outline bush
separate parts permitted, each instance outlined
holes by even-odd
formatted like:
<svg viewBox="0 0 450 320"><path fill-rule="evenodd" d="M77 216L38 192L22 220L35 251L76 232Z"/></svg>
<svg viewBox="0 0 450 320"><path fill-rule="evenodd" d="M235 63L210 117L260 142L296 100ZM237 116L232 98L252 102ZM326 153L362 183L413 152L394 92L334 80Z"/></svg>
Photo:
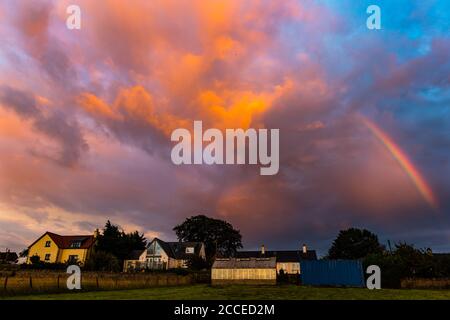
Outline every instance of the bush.
<svg viewBox="0 0 450 320"><path fill-rule="evenodd" d="M282 269L281 269L277 276L277 282L280 283L288 283L289 281L289 277L287 273Z"/></svg>
<svg viewBox="0 0 450 320"><path fill-rule="evenodd" d="M40 263L40 257L38 255L34 255L30 257L30 262L34 265L36 265Z"/></svg>
<svg viewBox="0 0 450 320"><path fill-rule="evenodd" d="M382 287L389 288L399 288L402 279L411 278L441 278L450 277L450 256L444 255L433 255L430 251L417 249L413 246L405 243L399 243L393 252L387 252L369 255L365 258L363 263L365 268L370 265L378 265L381 270L381 279Z"/></svg>
<svg viewBox="0 0 450 320"><path fill-rule="evenodd" d="M122 271L119 260L112 254L107 252L100 251L96 251L91 254L85 265L86 270L98 271L102 271L117 272Z"/></svg>
<svg viewBox="0 0 450 320"><path fill-rule="evenodd" d="M406 273L399 259L394 255L385 253L373 254L366 257L363 262L365 271L369 265L378 265L381 270L381 288L400 288L400 283L402 278L405 278ZM370 276L366 274L366 277Z"/></svg>
<svg viewBox="0 0 450 320"><path fill-rule="evenodd" d="M194 255L189 257L186 263L188 268L192 270L203 270L208 268L209 267L207 261L201 257L196 255Z"/></svg>

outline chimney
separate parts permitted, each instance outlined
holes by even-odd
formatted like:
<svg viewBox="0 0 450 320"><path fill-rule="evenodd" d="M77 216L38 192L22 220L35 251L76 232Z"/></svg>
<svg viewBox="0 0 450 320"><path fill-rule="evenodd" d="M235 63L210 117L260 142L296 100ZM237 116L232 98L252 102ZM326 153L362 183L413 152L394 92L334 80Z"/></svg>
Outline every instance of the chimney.
<svg viewBox="0 0 450 320"><path fill-rule="evenodd" d="M306 244L303 244L302 249L303 254L306 254L307 252L307 248Z"/></svg>
<svg viewBox="0 0 450 320"><path fill-rule="evenodd" d="M265 253L265 247L263 244L261 247L261 254L264 255Z"/></svg>
<svg viewBox="0 0 450 320"><path fill-rule="evenodd" d="M99 229L97 229L99 228L95 229L94 234L94 238L98 238L99 234Z"/></svg>

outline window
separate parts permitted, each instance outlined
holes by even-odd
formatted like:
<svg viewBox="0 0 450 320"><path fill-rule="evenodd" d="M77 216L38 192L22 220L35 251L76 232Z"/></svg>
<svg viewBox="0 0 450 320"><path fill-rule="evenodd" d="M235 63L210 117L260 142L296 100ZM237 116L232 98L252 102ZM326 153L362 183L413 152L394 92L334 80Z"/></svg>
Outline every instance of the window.
<svg viewBox="0 0 450 320"><path fill-rule="evenodd" d="M68 262L71 263L76 263L78 260L78 255L69 255Z"/></svg>
<svg viewBox="0 0 450 320"><path fill-rule="evenodd" d="M150 255L161 255L161 254L163 251L159 245L155 240L154 242L150 244L147 250L147 253Z"/></svg>
<svg viewBox="0 0 450 320"><path fill-rule="evenodd" d="M46 241L45 243L45 247L50 247L51 243L51 241Z"/></svg>
<svg viewBox="0 0 450 320"><path fill-rule="evenodd" d="M51 254L45 254L45 261L49 261L50 259Z"/></svg>
<svg viewBox="0 0 450 320"><path fill-rule="evenodd" d="M75 240L77 241L73 241L71 245L72 248L80 248L81 246L81 241L79 240Z"/></svg>
<svg viewBox="0 0 450 320"><path fill-rule="evenodd" d="M193 254L194 252L194 247L186 247L185 252L187 254Z"/></svg>

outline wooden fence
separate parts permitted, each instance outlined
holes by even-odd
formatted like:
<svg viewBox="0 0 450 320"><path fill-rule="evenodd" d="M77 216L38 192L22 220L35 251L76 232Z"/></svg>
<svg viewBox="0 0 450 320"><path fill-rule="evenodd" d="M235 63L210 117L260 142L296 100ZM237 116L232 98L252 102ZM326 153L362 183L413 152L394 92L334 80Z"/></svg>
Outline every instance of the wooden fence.
<svg viewBox="0 0 450 320"><path fill-rule="evenodd" d="M81 277L81 288L83 291L106 290L136 289L163 286L175 286L193 284L196 278L191 275L187 275L165 274L161 273L157 274L122 274L82 272ZM4 295L34 293L68 292L67 285L67 279L70 275L66 273L54 272L26 272L22 273L17 273L10 275L4 274L0 276L0 295Z"/></svg>

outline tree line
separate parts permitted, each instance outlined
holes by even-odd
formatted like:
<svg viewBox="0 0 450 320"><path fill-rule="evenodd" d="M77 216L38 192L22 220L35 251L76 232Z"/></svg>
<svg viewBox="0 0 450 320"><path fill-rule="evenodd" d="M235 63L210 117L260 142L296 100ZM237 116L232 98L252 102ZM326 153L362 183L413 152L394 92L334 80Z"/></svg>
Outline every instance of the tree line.
<svg viewBox="0 0 450 320"><path fill-rule="evenodd" d="M349 228L350 229L340 231L337 237L333 242L325 259L358 259L362 261L365 269L370 265L378 265L381 270L381 277L382 287L389 288L399 288L401 279L410 278L443 278L450 277L450 255L446 254L434 254L430 248L421 249L405 242L396 243L393 248L387 248L379 243L377 235L365 229Z"/></svg>

